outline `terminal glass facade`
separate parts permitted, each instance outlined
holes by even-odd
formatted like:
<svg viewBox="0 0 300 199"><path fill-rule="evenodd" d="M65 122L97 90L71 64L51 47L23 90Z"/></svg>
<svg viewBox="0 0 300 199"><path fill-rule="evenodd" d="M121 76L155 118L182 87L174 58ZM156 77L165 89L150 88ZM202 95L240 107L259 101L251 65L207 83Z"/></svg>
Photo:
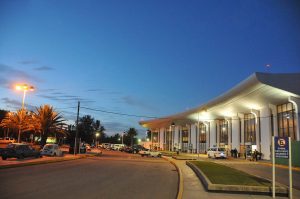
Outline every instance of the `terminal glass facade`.
<svg viewBox="0 0 300 199"><path fill-rule="evenodd" d="M228 122L225 120L219 120L219 131L220 139L220 143L222 143L226 145L228 144Z"/></svg>
<svg viewBox="0 0 300 199"><path fill-rule="evenodd" d="M244 115L244 131L245 135L244 140L245 138L245 143L249 143L254 144L256 143L256 123L255 116L253 114L249 113Z"/></svg>
<svg viewBox="0 0 300 199"><path fill-rule="evenodd" d="M203 153L206 151L206 145L207 145L206 143L207 129L205 124L201 123L199 126L199 150L202 154Z"/></svg>
<svg viewBox="0 0 300 199"><path fill-rule="evenodd" d="M296 138L296 123L297 125L296 118L295 109L293 104L291 103L288 103L280 105L277 106L278 124L278 133L279 137L291 137L291 140L295 140Z"/></svg>
<svg viewBox="0 0 300 199"><path fill-rule="evenodd" d="M182 127L182 148L181 148L183 152L189 151L188 150L189 134L189 129L186 127Z"/></svg>

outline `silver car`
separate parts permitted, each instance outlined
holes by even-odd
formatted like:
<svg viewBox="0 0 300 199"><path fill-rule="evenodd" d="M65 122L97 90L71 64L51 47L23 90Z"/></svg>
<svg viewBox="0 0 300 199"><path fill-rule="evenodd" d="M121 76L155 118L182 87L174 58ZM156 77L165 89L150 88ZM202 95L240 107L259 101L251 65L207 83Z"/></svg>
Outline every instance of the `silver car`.
<svg viewBox="0 0 300 199"><path fill-rule="evenodd" d="M41 155L52 156L63 156L63 152L62 151L57 144L46 144L41 151Z"/></svg>

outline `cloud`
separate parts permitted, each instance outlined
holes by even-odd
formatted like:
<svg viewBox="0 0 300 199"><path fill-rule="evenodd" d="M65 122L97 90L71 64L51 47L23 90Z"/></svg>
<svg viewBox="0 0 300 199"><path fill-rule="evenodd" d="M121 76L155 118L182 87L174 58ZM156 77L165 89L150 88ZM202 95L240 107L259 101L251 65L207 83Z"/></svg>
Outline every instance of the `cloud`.
<svg viewBox="0 0 300 199"><path fill-rule="evenodd" d="M5 104L8 109L18 110L21 109L22 105L21 101L10 99L6 97L5 98L1 98L1 101ZM33 111L37 108L36 107L29 104L27 104L25 103L26 110L27 109L31 111Z"/></svg>
<svg viewBox="0 0 300 199"><path fill-rule="evenodd" d="M42 67L38 67L34 68L34 70L41 71L47 71L54 70L54 68L46 66L40 66Z"/></svg>
<svg viewBox="0 0 300 199"><path fill-rule="evenodd" d="M36 64L39 62L35 60L25 60L23 61L17 62L20 64L27 65Z"/></svg>
<svg viewBox="0 0 300 199"><path fill-rule="evenodd" d="M17 69L14 68L14 67L3 64L0 63L0 72L1 70L0 77L1 81L0 82L0 86L8 88L10 87L11 82L20 81L20 80L29 82L33 81L37 82L41 82L42 81L38 78L27 73L27 72Z"/></svg>
<svg viewBox="0 0 300 199"><path fill-rule="evenodd" d="M129 96L125 96L121 98L123 102L127 104L128 105L136 107L147 110L151 110L152 111L157 109L151 105L144 102L138 99L134 99L133 97Z"/></svg>
<svg viewBox="0 0 300 199"><path fill-rule="evenodd" d="M90 92L98 92L102 94L112 95L116 95L121 94L121 92L115 91L111 91L100 88L94 88L92 89L88 89L85 91Z"/></svg>
<svg viewBox="0 0 300 199"><path fill-rule="evenodd" d="M86 91L90 92L103 91L103 89L87 89Z"/></svg>
<svg viewBox="0 0 300 199"><path fill-rule="evenodd" d="M65 95L65 93L59 92L54 92L50 94L37 94L38 97L45 98L51 100L62 102L68 102L73 101L74 103L78 101L85 103L91 103L95 102L94 100L86 99L79 96L73 95Z"/></svg>
<svg viewBox="0 0 300 199"><path fill-rule="evenodd" d="M103 122L102 124L106 130L106 133L113 135L113 134L122 132L126 131L129 127L129 126L123 123L119 122Z"/></svg>

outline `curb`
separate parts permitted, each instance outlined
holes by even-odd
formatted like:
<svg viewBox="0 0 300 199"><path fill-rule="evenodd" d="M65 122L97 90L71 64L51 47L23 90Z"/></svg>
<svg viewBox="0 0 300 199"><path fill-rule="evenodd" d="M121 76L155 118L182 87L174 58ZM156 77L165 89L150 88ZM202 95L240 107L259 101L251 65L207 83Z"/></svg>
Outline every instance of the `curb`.
<svg viewBox="0 0 300 199"><path fill-rule="evenodd" d="M190 157L192 158L188 157L182 157L172 156L173 159L180 160L197 160L197 158L194 158Z"/></svg>
<svg viewBox="0 0 300 199"><path fill-rule="evenodd" d="M80 156L63 159L51 160L42 161L32 162L27 162L16 164L6 165L2 165L0 166L0 170L3 169L15 168L20 167L30 166L43 164L54 163L68 161L81 159L94 156L96 155L86 155L84 156Z"/></svg>
<svg viewBox="0 0 300 199"><path fill-rule="evenodd" d="M179 176L178 188L177 195L176 199L182 199L183 193L183 177L181 169L177 166L175 162L174 162L170 159L167 158L163 156L161 157L166 160L175 166L175 167L178 172L178 178Z"/></svg>
<svg viewBox="0 0 300 199"><path fill-rule="evenodd" d="M207 191L220 192L239 193L243 194L246 193L257 194L262 195L260 194L267 195L271 195L272 193L272 187L255 186L235 185L233 185L213 184L203 172L191 162L187 161L186 164L187 165L194 171L204 186ZM280 195L287 196L288 192L287 188L283 187L276 187L276 195Z"/></svg>

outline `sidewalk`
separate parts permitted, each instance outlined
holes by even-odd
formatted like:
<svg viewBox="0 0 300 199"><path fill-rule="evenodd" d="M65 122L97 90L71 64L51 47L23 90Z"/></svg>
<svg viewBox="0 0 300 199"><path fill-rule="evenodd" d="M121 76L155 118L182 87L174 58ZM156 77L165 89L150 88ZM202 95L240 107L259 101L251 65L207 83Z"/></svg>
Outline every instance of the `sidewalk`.
<svg viewBox="0 0 300 199"><path fill-rule="evenodd" d="M62 157L52 157L44 156L41 158L29 158L21 159L13 158L9 158L6 160L2 160L0 157L0 169L11 168L16 167L33 165L51 163L65 161L74 160L83 158L95 155L97 154L78 154L74 156L73 154L66 154Z"/></svg>
<svg viewBox="0 0 300 199"><path fill-rule="evenodd" d="M164 157L166 158L170 161L177 165L177 166L181 171L183 179L183 194L182 198L185 199L196 199L200 198L220 199L220 198L225 199L243 199L247 198L256 199L269 199L273 197L265 195L242 194L224 193L220 193L210 192L206 191L202 184L192 169L191 169L186 165L186 161L181 160L177 160L170 157ZM276 196L276 198L283 199L288 197L280 197Z"/></svg>
<svg viewBox="0 0 300 199"><path fill-rule="evenodd" d="M173 158L179 160L196 160L200 158L204 158L208 159L206 154L197 154L185 153L181 153L178 155L175 153L174 152ZM243 158L235 158L229 157L225 160L231 161L248 164L260 164L272 167L272 162L268 160L250 161ZM276 168L279 168L288 169L288 165L275 164ZM292 167L292 170L295 171L300 171L300 167Z"/></svg>

